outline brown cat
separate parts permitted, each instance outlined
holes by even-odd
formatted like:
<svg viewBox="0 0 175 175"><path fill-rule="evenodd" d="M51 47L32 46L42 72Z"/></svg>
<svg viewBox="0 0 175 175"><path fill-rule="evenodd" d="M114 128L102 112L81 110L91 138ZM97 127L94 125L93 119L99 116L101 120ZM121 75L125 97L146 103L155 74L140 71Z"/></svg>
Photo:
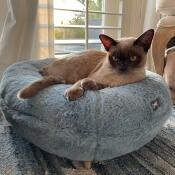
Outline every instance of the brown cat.
<svg viewBox="0 0 175 175"><path fill-rule="evenodd" d="M65 84L75 84L65 91L65 97L70 100L75 100L83 95L86 90L97 90L102 89L106 87L110 87L119 86L139 81L145 79L145 74L146 54L150 47L154 34L154 30L150 29L137 38L124 38L120 40L115 40L103 34L102 33L99 37L107 52L104 52L96 50L88 50L76 55L69 55L63 59L60 59L49 65L43 68L40 73L43 75L43 79L37 81L21 90L18 94L18 97L24 99L29 98L33 96L43 89L51 85L64 83Z"/></svg>

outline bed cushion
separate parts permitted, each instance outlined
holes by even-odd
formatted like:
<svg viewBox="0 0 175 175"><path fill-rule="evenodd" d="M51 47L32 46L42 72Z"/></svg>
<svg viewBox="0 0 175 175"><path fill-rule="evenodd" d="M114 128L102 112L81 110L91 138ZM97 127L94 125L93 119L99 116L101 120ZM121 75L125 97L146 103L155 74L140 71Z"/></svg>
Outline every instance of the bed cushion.
<svg viewBox="0 0 175 175"><path fill-rule="evenodd" d="M173 0L156 0L156 11L161 13L162 14L171 15L175 15L175 1Z"/></svg>
<svg viewBox="0 0 175 175"><path fill-rule="evenodd" d="M41 76L37 71L43 66L52 63L55 59L47 59L45 60L31 60L17 63L9 67L4 73L0 86L0 106L6 118L12 125L16 132L31 142L47 152L51 153L74 160L104 160L114 158L138 149L154 138L171 113L171 104L170 95L162 77L152 72L148 72L145 80L135 83L123 86L111 88L107 88L97 91L87 91L83 97L76 101L69 101L65 99L63 95L65 90L72 85L54 85L41 91L35 96L30 99L20 101L17 97L17 92L25 86L41 78Z"/></svg>

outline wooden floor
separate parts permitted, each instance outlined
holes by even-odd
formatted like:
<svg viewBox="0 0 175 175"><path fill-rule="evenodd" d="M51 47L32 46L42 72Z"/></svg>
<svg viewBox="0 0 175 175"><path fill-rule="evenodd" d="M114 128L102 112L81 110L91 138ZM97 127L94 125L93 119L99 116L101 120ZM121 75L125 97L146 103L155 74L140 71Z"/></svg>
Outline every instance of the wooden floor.
<svg viewBox="0 0 175 175"><path fill-rule="evenodd" d="M17 147L18 153L18 158L20 154L25 149L29 146L35 159L31 162L37 164L35 170L37 166L37 172L32 169L27 171L23 171L21 167L22 174L40 175L175 175L175 116L168 121L164 127L157 136L149 143L139 150L130 154L107 161L97 162L92 163L92 169L89 170L75 169L75 163L70 160L58 157L47 153L32 145L27 142L28 146L23 147L19 146ZM0 140L4 133L9 132L14 140L13 144L19 142L20 139L20 144L26 144L26 141L21 141L21 138L12 131L11 128L6 126L6 130L2 130L2 124L1 122L0 136ZM2 166L6 166L9 162L4 157L4 161L8 162ZM8 175L12 175L14 174L9 172ZM23 154L23 157L19 160L25 159ZM0 169L2 163L0 160ZM2 174L2 172L0 171L2 175L7 174L7 173Z"/></svg>

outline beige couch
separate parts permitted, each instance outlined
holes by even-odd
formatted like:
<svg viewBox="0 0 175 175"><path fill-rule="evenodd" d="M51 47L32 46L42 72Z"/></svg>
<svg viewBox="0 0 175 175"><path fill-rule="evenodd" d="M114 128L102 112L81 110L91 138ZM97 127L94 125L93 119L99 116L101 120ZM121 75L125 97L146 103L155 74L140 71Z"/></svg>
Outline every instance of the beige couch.
<svg viewBox="0 0 175 175"><path fill-rule="evenodd" d="M171 42L172 44L172 48L169 48L167 53L167 45L172 38L174 37L174 47L175 45L175 0L156 0L156 9L160 14L161 18L158 23L156 29L155 34L152 45L152 53L154 61L155 67L156 72L161 75L165 77L165 80L170 88L171 93L174 104L175 102L175 50L173 46L173 42Z"/></svg>

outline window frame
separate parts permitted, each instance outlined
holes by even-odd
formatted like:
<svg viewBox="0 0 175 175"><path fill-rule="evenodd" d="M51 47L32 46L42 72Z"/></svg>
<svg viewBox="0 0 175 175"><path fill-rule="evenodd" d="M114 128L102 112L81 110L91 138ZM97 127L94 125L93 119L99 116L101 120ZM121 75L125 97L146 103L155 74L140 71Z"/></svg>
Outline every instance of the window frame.
<svg viewBox="0 0 175 175"><path fill-rule="evenodd" d="M112 15L117 17L116 20L116 22L118 17L122 18L123 12L121 7L116 7L116 12L117 10L117 8L121 8L119 13L111 12L107 9L111 9L115 10L113 4L115 4L116 0L108 0L104 0L104 7L102 7L106 10L101 11L89 10L88 7L88 1L90 0L85 0L85 10L77 10L73 9L59 8L53 7L53 10L65 11L68 12L68 11L73 12L77 12L84 13L85 15L85 25L55 25L54 23L54 29L59 28L81 28L85 29L85 36L84 40L80 41L81 40L76 41L76 39L74 40L58 40L54 39L54 46L57 45L61 45L80 44L84 44L85 49L88 49L88 45L91 44L100 44L101 42L97 39L89 39L89 29L102 29L103 31L103 33L107 34L115 38L116 37L114 33L113 32L109 32L108 33L109 29L113 31L116 30L121 32L122 30L122 23L121 21L120 26L116 24L117 25L108 25L107 22L109 19L108 20L104 18L103 21L103 25L99 26L89 25L89 14L95 14L108 15ZM123 4L123 0L117 0L118 2ZM71 54L74 51L70 51ZM55 55L57 55L56 52ZM110 1L110 3L108 2ZM65 54L67 54L66 52ZM120 35L121 37L121 34Z"/></svg>

